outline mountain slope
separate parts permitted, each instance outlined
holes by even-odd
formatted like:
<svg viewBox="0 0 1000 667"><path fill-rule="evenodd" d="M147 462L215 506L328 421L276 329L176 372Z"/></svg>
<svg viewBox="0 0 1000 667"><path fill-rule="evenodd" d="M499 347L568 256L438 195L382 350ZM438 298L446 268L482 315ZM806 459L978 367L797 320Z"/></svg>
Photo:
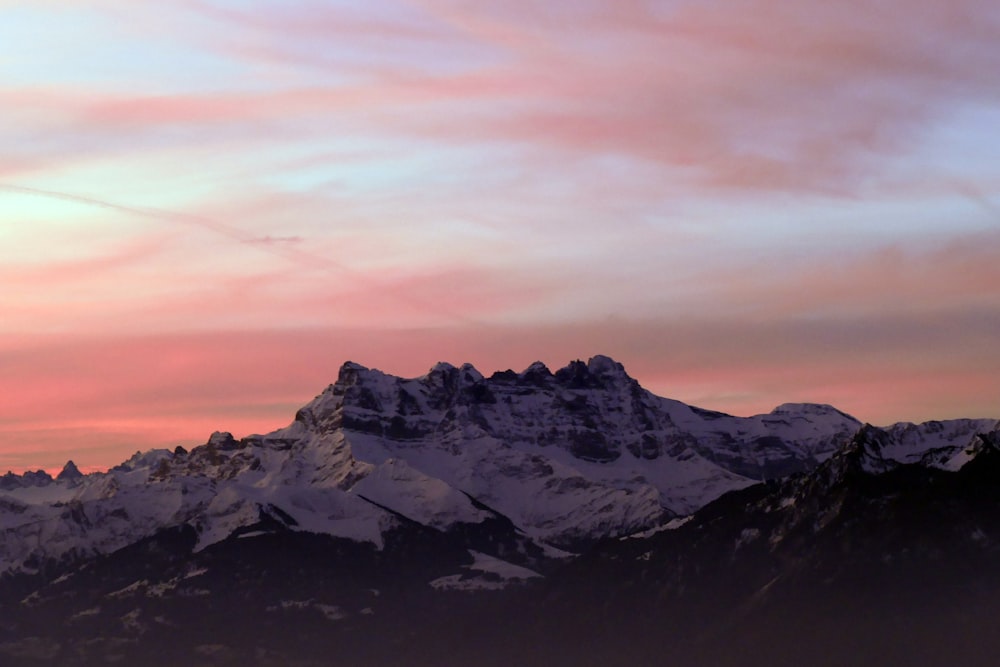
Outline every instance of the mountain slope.
<svg viewBox="0 0 1000 667"><path fill-rule="evenodd" d="M893 461L883 456L894 444L892 432L866 426L841 450L811 473L732 492L705 507L688 519L649 537L608 541L552 576L546 585L563 592L553 606L537 610L542 633L559 632L559 622L546 622L571 608L628 609L621 623L615 622L593 642L635 647L644 652L638 664L650 664L656 648L650 638L670 627L676 633L675 664L758 665L992 664L1000 644L994 631L1000 602L1000 441L997 431L976 435L966 462L958 471Z"/></svg>
<svg viewBox="0 0 1000 667"><path fill-rule="evenodd" d="M995 632L1000 596L1000 432L976 433L963 453L968 459L957 471L887 458L899 444L892 431L865 426L814 470L728 492L685 519L676 519L642 535L602 540L574 559L557 558L523 538L511 521L482 504L472 506L490 516L479 523L433 527L381 507L393 522L376 543L301 531L277 506L263 507L256 521L209 545L193 523L166 529L86 564L38 574L0 577L0 660L13 666L106 664L110 661L155 665L366 665L399 662L416 665L672 664L676 667L794 665L992 665L1000 645ZM214 448L221 471L227 469L223 453L240 444L218 435L204 451L187 455L191 467Z"/></svg>

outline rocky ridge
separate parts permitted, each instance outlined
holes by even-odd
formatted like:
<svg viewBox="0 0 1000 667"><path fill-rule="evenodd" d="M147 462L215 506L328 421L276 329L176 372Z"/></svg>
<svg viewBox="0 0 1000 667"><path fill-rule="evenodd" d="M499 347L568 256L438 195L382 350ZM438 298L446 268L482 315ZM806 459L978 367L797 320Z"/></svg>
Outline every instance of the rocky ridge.
<svg viewBox="0 0 1000 667"><path fill-rule="evenodd" d="M114 551L166 528L193 526L201 549L262 523L382 545L386 532L408 521L442 531L463 531L491 520L508 521L521 550L578 550L600 539L651 530L677 516L688 515L725 492L816 467L861 429L859 421L825 404L786 404L765 415L742 418L693 407L646 392L616 361L599 355L586 362L576 361L554 372L537 362L520 373L505 371L485 377L470 365L437 364L426 376L401 379L351 362L343 364L336 382L298 411L292 424L268 434L236 439L220 431L199 448L141 452L108 472L83 476L71 461L55 480L42 472L0 477L0 562L5 571L38 569L47 561L72 561ZM881 457L900 462L919 460L945 468L959 466L977 433L996 430L996 421L958 420L878 429Z"/></svg>

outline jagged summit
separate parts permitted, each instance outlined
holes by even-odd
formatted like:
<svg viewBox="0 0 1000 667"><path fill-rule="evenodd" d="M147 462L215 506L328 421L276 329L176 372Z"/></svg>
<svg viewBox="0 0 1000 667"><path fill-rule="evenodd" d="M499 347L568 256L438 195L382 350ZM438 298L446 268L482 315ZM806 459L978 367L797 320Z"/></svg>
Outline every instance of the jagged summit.
<svg viewBox="0 0 1000 667"><path fill-rule="evenodd" d="M54 478L58 481L65 480L69 481L78 480L84 476L73 461L69 460L64 466L59 474Z"/></svg>
<svg viewBox="0 0 1000 667"><path fill-rule="evenodd" d="M588 370L592 373L600 375L605 374L625 375L624 366L608 356L602 355L596 355L588 360L587 364Z"/></svg>
<svg viewBox="0 0 1000 667"><path fill-rule="evenodd" d="M543 362L537 361L530 364L521 372L516 372L510 369L496 372L488 379L493 380L513 381L518 380L530 384L539 385L551 381L579 386L589 384L599 385L601 380L613 381L636 382L627 373L622 364L605 355L596 355L585 361L575 360L554 372ZM482 373L471 363L464 363L458 366L446 361L439 361L430 368L427 374L414 378L395 378L411 381L421 381L437 378L458 376L466 384L472 384L486 380ZM362 378L394 378L383 372L352 361L346 361L340 368L336 385L349 386L355 384Z"/></svg>
<svg viewBox="0 0 1000 667"><path fill-rule="evenodd" d="M885 431L866 423L861 428L844 448L834 454L825 465L829 466L833 478L839 481L850 475L861 474L880 474L897 467L898 463L885 457L884 452L891 446L891 436Z"/></svg>
<svg viewBox="0 0 1000 667"><path fill-rule="evenodd" d="M215 431L210 436L206 444L206 445L218 448L227 449L233 448L238 444L233 435L229 432L219 431Z"/></svg>
<svg viewBox="0 0 1000 667"><path fill-rule="evenodd" d="M27 487L46 487L54 481L52 477L44 470L39 470L33 471L29 470L20 475L14 473L9 471L2 477L0 477L0 490L8 490Z"/></svg>
<svg viewBox="0 0 1000 667"><path fill-rule="evenodd" d="M623 365L608 357L599 355L591 358L585 363L579 360L571 362L565 367L557 371L554 375L556 381L567 386L578 388L605 388L612 385L632 383L638 385L625 371Z"/></svg>
<svg viewBox="0 0 1000 667"><path fill-rule="evenodd" d="M552 374L550 370L542 361L535 361L528 366L524 371L519 374L519 376L524 377L533 374L548 376Z"/></svg>

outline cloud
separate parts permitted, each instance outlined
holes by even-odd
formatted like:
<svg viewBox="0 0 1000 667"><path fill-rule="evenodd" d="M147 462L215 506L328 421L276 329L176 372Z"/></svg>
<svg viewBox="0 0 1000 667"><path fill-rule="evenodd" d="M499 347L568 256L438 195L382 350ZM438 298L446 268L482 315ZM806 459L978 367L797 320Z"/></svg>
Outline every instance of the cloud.
<svg viewBox="0 0 1000 667"><path fill-rule="evenodd" d="M848 193L857 190L883 167L888 156L905 154L930 124L943 120L962 104L995 103L999 94L989 74L1000 65L1000 19L987 3L975 0L952 3L889 3L859 0L834 5L813 3L794 5L745 0L710 4L678 3L667 9L652 3L598 2L586 6L517 2L501 8L458 2L420 2L413 5L438 25L445 51L456 53L478 48L483 64L462 70L432 67L433 58L416 59L412 67L396 62L369 70L362 88L343 87L344 99L360 98L383 129L459 143L506 142L579 154L618 155L695 171L707 186ZM293 36L317 47L295 51L299 63L313 54L316 65L329 64L321 45L336 36L352 42L344 30L353 19L342 16L310 23L311 6L253 20L255 31ZM403 25L383 16L366 18L365 38L380 34L388 44ZM222 18L242 25L251 20L246 14ZM422 113L401 113L422 105Z"/></svg>
<svg viewBox="0 0 1000 667"><path fill-rule="evenodd" d="M192 226L204 229L217 235L238 243L258 246L265 251L313 267L350 275L354 272L346 265L328 257L321 256L298 248L288 247L297 244L301 239L297 237L270 236L258 237L234 225L225 223L200 215L149 207L142 207L113 202L106 199L58 191L47 190L0 182L0 190L25 195L70 202L90 207L94 207L167 223ZM356 279L360 276L352 275Z"/></svg>
<svg viewBox="0 0 1000 667"><path fill-rule="evenodd" d="M46 164L177 147L225 146L227 150L258 156L270 146L299 142L322 144L345 134L370 145L390 140L466 148L488 154L516 152L521 169L542 178L554 163L611 156L658 168L660 184L696 183L700 190L789 191L844 196L870 191L891 176L892 159L910 154L929 132L969 105L995 105L1000 96L990 74L1000 68L1000 18L988 2L967 0L951 3L856 0L840 3L775 4L759 0L728 0L712 3L595 2L588 5L518 1L503 7L437 0L407 3L389 9L332 7L326 3L263 4L252 11L224 9L209 3L187 3L186 8L207 23L183 39L192 51L224 59L247 76L225 89L148 92L105 87L7 90L2 94L12 162L30 170ZM279 68L261 79L260 67Z"/></svg>

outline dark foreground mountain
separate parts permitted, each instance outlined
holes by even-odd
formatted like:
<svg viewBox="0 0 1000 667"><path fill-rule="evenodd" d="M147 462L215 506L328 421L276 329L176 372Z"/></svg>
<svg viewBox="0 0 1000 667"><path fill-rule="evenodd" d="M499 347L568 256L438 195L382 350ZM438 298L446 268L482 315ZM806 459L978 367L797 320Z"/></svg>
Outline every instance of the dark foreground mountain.
<svg viewBox="0 0 1000 667"><path fill-rule="evenodd" d="M301 665L691 665L994 664L1000 595L1000 468L996 421L964 420L873 429L827 406L787 405L766 416L741 419L686 406L646 393L612 361L601 357L551 373L539 366L486 379L470 368L440 365L423 378L404 381L348 363L335 384L309 404L286 429L237 441L223 433L193 451L142 453L108 474L80 476L73 465L56 480L38 474L0 478L3 574L0 580L0 664ZM774 479L754 484L748 472Z"/></svg>

